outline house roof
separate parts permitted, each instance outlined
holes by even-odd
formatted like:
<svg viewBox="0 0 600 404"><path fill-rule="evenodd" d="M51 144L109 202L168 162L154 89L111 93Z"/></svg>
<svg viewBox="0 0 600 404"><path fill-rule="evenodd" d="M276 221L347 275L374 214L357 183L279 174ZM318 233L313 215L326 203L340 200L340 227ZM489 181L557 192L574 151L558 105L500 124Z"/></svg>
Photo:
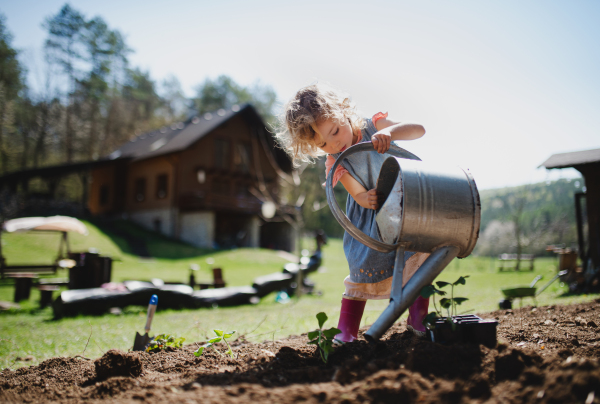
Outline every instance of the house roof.
<svg viewBox="0 0 600 404"><path fill-rule="evenodd" d="M29 179L35 177L57 177L71 173L88 170L111 162L118 159L127 160L140 160L184 150L215 129L237 115L242 114L249 119L264 127L265 125L262 119L255 109L249 104L243 104L193 117L184 122L175 123L168 127L164 127L157 130L139 135L110 154L95 161L90 161L30 169L13 172L0 177L0 187L6 184ZM291 162L283 150L275 146L274 141L271 136L266 136L265 142L271 148L276 163L282 171L289 174L292 170Z"/></svg>
<svg viewBox="0 0 600 404"><path fill-rule="evenodd" d="M594 149L588 150L574 152L554 154L543 163L540 167L545 167L546 169L563 168L578 166L586 164L599 163L600 161L600 149Z"/></svg>
<svg viewBox="0 0 600 404"><path fill-rule="evenodd" d="M174 123L170 126L161 128L157 130L139 135L113 152L108 157L109 159L126 158L132 158L135 160L140 160L180 151L184 150L209 133L238 114L251 113L260 119L260 123L264 125L262 120L251 105L247 104L241 106L235 105L228 109L220 109L216 112L208 113L190 118L185 122Z"/></svg>

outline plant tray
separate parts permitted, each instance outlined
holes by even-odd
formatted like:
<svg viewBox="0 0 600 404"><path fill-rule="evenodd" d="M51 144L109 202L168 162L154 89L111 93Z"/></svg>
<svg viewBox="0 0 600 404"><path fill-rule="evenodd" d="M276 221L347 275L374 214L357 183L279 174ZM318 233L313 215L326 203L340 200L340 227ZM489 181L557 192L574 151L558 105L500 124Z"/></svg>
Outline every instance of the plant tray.
<svg viewBox="0 0 600 404"><path fill-rule="evenodd" d="M483 319L475 315L460 315L452 317L452 324L448 322L447 318L436 318L435 327L433 330L428 330L428 337L431 341L446 344L457 343L455 342L482 344L491 348L495 347L497 343L497 338L496 329L498 322L495 320Z"/></svg>

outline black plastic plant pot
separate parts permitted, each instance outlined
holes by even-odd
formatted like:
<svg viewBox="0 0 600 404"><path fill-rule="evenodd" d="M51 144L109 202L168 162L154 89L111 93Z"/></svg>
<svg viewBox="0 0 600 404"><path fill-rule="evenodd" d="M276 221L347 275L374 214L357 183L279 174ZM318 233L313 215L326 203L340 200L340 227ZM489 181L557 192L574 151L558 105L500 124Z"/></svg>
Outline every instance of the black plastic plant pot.
<svg viewBox="0 0 600 404"><path fill-rule="evenodd" d="M448 344L460 342L463 343L469 343L482 344L490 348L496 347L497 339L496 329L498 322L495 320L483 319L475 315L459 315L452 317L452 323L449 322L447 318L437 318L434 329L428 331L428 336L431 341L444 344Z"/></svg>

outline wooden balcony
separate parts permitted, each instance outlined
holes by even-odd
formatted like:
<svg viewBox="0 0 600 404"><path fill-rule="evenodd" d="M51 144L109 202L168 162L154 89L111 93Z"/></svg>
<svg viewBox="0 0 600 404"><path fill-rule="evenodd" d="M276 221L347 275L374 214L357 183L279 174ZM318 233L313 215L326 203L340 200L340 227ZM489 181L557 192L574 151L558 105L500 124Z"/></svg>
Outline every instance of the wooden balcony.
<svg viewBox="0 0 600 404"><path fill-rule="evenodd" d="M178 202L179 209L182 211L201 210L230 211L251 214L260 214L262 204L255 196L234 196L210 192L197 191L185 193L180 196Z"/></svg>

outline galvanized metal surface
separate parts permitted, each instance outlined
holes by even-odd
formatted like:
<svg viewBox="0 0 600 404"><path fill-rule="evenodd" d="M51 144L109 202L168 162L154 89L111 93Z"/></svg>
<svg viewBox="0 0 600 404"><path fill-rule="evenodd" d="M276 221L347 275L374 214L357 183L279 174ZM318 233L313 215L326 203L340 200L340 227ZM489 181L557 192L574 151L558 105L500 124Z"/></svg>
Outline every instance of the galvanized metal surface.
<svg viewBox="0 0 600 404"><path fill-rule="evenodd" d="M395 184L376 218L382 241L391 244L402 242L408 251L429 252L443 245L455 245L461 248L458 257L466 257L472 252L478 237L481 210L478 192L471 175L459 167L442 167L419 161L401 160L395 157L390 157L384 162L380 175L381 183L388 183L390 178L381 178L395 176ZM396 164L400 170L389 169Z"/></svg>
<svg viewBox="0 0 600 404"><path fill-rule="evenodd" d="M368 236L354 226L341 209L335 197L333 189L333 175L328 175L326 182L326 194L328 203L335 218L350 235L365 245L377 251L385 253L395 251L398 246L383 243ZM347 157L358 152L365 151L374 151L374 146L370 143L360 143L349 148L340 155L330 170L333 174L341 162ZM392 144L387 153L405 159L420 160L417 156L397 146Z"/></svg>
<svg viewBox="0 0 600 404"><path fill-rule="evenodd" d="M378 228L379 236L382 241L389 244L395 244L399 242L402 228L403 208L403 196L404 196L400 166L394 157L390 157L384 161L377 182L377 192L383 194L383 202L376 217Z"/></svg>

